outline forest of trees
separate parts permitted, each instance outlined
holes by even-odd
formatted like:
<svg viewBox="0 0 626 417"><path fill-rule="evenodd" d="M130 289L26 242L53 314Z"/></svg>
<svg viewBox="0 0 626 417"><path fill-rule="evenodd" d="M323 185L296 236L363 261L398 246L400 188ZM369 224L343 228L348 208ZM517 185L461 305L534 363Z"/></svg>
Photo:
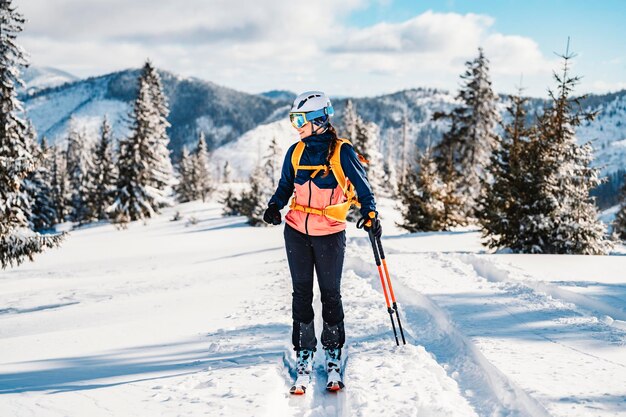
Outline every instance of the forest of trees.
<svg viewBox="0 0 626 417"><path fill-rule="evenodd" d="M612 228L613 238L626 240L626 189L623 170L602 182L598 170L591 167L593 151L590 142L580 145L574 136L574 128L596 116L583 111L580 103L585 97L574 98L573 91L581 78L571 75L572 55L567 47L543 112L532 119L527 114L527 99L520 93L509 97L506 122L500 119L497 94L493 91L489 71L489 61L480 47L476 58L466 62L456 98L458 105L450 111L435 113L433 119L446 124L442 138L432 138L435 145L416 153L415 141L406 136L406 120L400 152L395 152L392 141L382 143L379 125L362 118L353 102L348 99L339 130L340 136L349 139L357 152L363 156L367 175L375 195L395 199L404 218L399 225L408 231L446 231L458 226L473 225L479 227L487 247L529 253L606 254L612 245L604 224L598 220L598 206L620 204ZM45 249L60 245L66 234L56 232L55 224L69 221L76 227L96 221L112 222L122 228L132 221L149 219L177 201L210 200L220 184L233 181L230 163L214 168L204 134L197 131L193 149L184 148L177 164L173 164L168 146L169 108L157 70L148 59L143 66L129 120L130 134L116 139L107 117L103 116L98 135L91 138L77 121L72 121L65 139L49 145L45 137L39 138L32 124L27 120L17 94L21 69L27 64L25 54L16 41L25 21L9 0L0 3L2 26L0 41L0 266L16 265ZM284 152L274 137L242 188L225 187L220 195L225 215L244 215L253 226L263 225L262 215L279 179ZM391 156L401 154L400 160Z"/></svg>
<svg viewBox="0 0 626 417"><path fill-rule="evenodd" d="M526 123L525 99L520 94L510 97L510 122L502 126L502 137L496 134L496 124L501 124L496 109L497 97L491 89L488 61L481 49L474 60L467 62L457 99L461 104L451 112L435 114L435 118L446 120L449 127L438 145L419 159L417 175L412 167L401 190L405 222L400 225L410 231L429 230L448 230L456 225L477 224L481 229L485 244L492 248L528 253L606 254L611 246L604 224L598 220L598 213L590 192L601 183L597 169L591 168L592 150L590 143L578 145L573 130L584 121L592 120L596 115L581 110L580 102L584 97L573 98L572 93L580 78L570 75L572 53L566 52L562 57L562 71L553 73L557 89L549 91L549 104L531 126ZM616 223L616 230L622 227Z"/></svg>

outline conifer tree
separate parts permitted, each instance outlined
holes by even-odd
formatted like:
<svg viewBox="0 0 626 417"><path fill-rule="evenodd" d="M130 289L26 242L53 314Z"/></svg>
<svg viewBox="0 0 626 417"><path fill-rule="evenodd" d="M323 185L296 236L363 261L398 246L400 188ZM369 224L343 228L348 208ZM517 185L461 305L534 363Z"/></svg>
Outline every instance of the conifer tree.
<svg viewBox="0 0 626 417"><path fill-rule="evenodd" d="M31 228L38 232L45 232L52 229L57 219L57 215L52 197L52 185L50 168L50 156L51 150L47 145L45 137L42 140L41 146L37 144L35 137L34 129L30 127L33 137L33 154L38 162L36 169L29 174L24 182L24 187L29 196L31 202L29 223Z"/></svg>
<svg viewBox="0 0 626 417"><path fill-rule="evenodd" d="M173 182L174 169L171 162L170 153L168 148L170 140L166 130L171 126L167 119L169 111L167 100L163 91L161 80L157 71L150 61L151 60L147 60L142 71L142 78L147 86L150 105L149 103L148 109L152 116L150 125L148 127L150 131L146 132L153 147L154 163L152 169L151 182L151 186L159 190L163 190L165 196ZM169 198L162 198L155 201L158 209L172 204Z"/></svg>
<svg viewBox="0 0 626 417"><path fill-rule="evenodd" d="M113 147L111 126L105 116L101 125L99 139L95 146L93 158L93 167L88 173L89 183L91 187L87 203L89 208L89 212L93 215L94 219L103 220L109 217L105 210L113 203L117 178L115 162L113 158Z"/></svg>
<svg viewBox="0 0 626 417"><path fill-rule="evenodd" d="M385 194L386 189L384 167L382 154L379 149L380 141L380 131L377 125L372 122L365 122L357 115L357 123L355 128L356 134L353 142L353 146L357 152L363 156L368 161L364 165L368 180L375 194Z"/></svg>
<svg viewBox="0 0 626 417"><path fill-rule="evenodd" d="M181 158L178 164L177 170L178 174L178 181L174 188L177 200L182 203L192 201L195 199L194 186L195 181L193 161L192 157L186 145L182 147Z"/></svg>
<svg viewBox="0 0 626 417"><path fill-rule="evenodd" d="M456 139L459 135L459 131L456 118L450 117L451 125L448 131L444 132L442 140L436 147L432 157L437 167L438 175L444 185L445 192L443 195L443 200L446 217L450 220L445 222L451 226L458 225L466 225L468 220L467 207L469 206L467 202L467 196L459 192L463 178L458 169L458 162L455 156L455 143ZM439 117L436 114L435 118Z"/></svg>
<svg viewBox="0 0 626 417"><path fill-rule="evenodd" d="M419 172L412 168L404 175L405 181L399 188L399 196L402 204L401 208L404 221L397 225L411 232L422 231L437 231L448 230L452 227L462 224L463 218L458 215L460 204L452 187L442 181L435 162L429 149L423 154L418 157Z"/></svg>
<svg viewBox="0 0 626 417"><path fill-rule="evenodd" d="M235 194L232 189L228 188L219 202L223 205L223 216L235 216L242 215L242 196Z"/></svg>
<svg viewBox="0 0 626 417"><path fill-rule="evenodd" d="M522 251L527 249L526 242L532 239L527 230L521 227L521 221L532 212L532 208L537 195L537 185L533 180L532 173L534 162L529 159L529 153L533 144L529 143L532 135L532 128L526 126L526 113L525 106L528 99L521 97L521 88L518 94L510 97L510 105L506 108L510 118L510 122L502 127L504 134L500 141L499 146L492 156L488 170L493 181L485 181L479 203L478 215L482 228L483 237L488 247L495 248L507 247L515 251Z"/></svg>
<svg viewBox="0 0 626 417"><path fill-rule="evenodd" d="M161 207L171 204L168 192L172 182L172 171L167 144L168 140L166 130L169 125L166 119L167 109L157 73L148 60L143 68L139 80L139 88L131 116L132 124L132 131L129 137L120 141L118 163L118 177L115 201L107 210L115 222L122 224L135 220L149 218L155 215Z"/></svg>
<svg viewBox="0 0 626 417"><path fill-rule="evenodd" d="M229 161L225 161L223 169L222 178L222 183L229 183L231 180L232 170L230 166Z"/></svg>
<svg viewBox="0 0 626 417"><path fill-rule="evenodd" d="M356 112L356 108L351 100L348 100L344 111L342 117L342 126L346 136L350 141L354 143L357 133L356 129L358 124L360 123L358 115Z"/></svg>
<svg viewBox="0 0 626 417"><path fill-rule="evenodd" d="M70 200L71 196L68 177L66 169L67 165L65 156L66 152L60 149L58 145L53 145L50 150L51 155L50 162L51 184L51 197L56 216L55 222L62 222L68 220L70 213Z"/></svg>
<svg viewBox="0 0 626 417"><path fill-rule="evenodd" d="M265 157L265 173L270 177L272 189L276 189L278 181L280 177L281 163L282 150L278 144L276 137L273 137L268 149L267 153Z"/></svg>
<svg viewBox="0 0 626 417"><path fill-rule="evenodd" d="M250 176L249 181L250 189L243 192L240 200L241 214L247 216L249 224L253 226L267 226L263 220L263 215L273 191L272 181L267 172L267 164L257 166Z"/></svg>
<svg viewBox="0 0 626 417"><path fill-rule="evenodd" d="M204 133L200 132L199 134L197 147L192 159L193 184L194 194L193 199L200 199L204 202L215 189L215 187L209 163L209 155L205 138Z"/></svg>
<svg viewBox="0 0 626 417"><path fill-rule="evenodd" d="M393 143L390 137L388 141L388 146L386 156L384 159L383 167L384 175L384 181L386 185L386 189L390 197L396 197L398 194L398 184L399 180L397 172L396 167L395 161L393 157Z"/></svg>
<svg viewBox="0 0 626 417"><path fill-rule="evenodd" d="M613 225L613 234L619 239L626 242L626 174L625 176L625 180L620 193L621 199L619 211L616 215Z"/></svg>
<svg viewBox="0 0 626 417"><path fill-rule="evenodd" d="M248 223L253 226L266 226L263 217L267 204L277 186L277 182L279 177L280 163L282 152L275 138L274 137L268 149L261 162L252 173L249 180L250 189L243 192L237 204L240 208L242 214L248 217Z"/></svg>
<svg viewBox="0 0 626 417"><path fill-rule="evenodd" d="M472 218L475 214L475 200L479 196L483 178L486 174L486 168L497 143L497 137L495 129L499 121L499 115L496 107L497 97L492 89L489 73L489 63L483 52L479 47L479 54L474 60L466 62L466 71L461 77L463 84L457 95L461 105L449 113L435 113L435 119L448 119L451 123L450 130L445 134L437 150L437 161L439 166L444 166L452 162L452 166L456 172L454 176L459 180L456 184L457 192L464 205L463 211Z"/></svg>
<svg viewBox="0 0 626 417"><path fill-rule="evenodd" d="M597 210L588 192L600 183L597 169L590 168L592 157L592 148L590 144L578 145L574 129L585 120L592 121L596 114L583 111L579 101L585 97L571 98L572 90L580 78L569 75L570 60L575 55L569 54L569 45L563 57L563 68L561 74L553 73L558 86L556 92L549 91L551 102L538 119L536 134L531 143L529 159L535 163L528 174L533 176L532 180L538 189L531 213L523 218L520 226L521 230L528 230L530 239L525 244L524 251L537 253L578 254L605 254L609 248L609 243L605 236L605 225L597 219Z"/></svg>
<svg viewBox="0 0 626 417"><path fill-rule="evenodd" d="M29 209L28 198L22 187L23 180L31 172L37 168L35 159L29 147L26 129L28 125L17 115L23 111L22 105L17 98L16 86L22 85L19 75L20 67L26 65L25 53L15 42L18 34L22 31L25 20L12 4L13 0L0 0L0 175L0 265L4 268L22 263L27 258L33 261L33 256L48 247L59 246L64 235L43 235L29 229L26 213Z"/></svg>
<svg viewBox="0 0 626 417"><path fill-rule="evenodd" d="M90 222L95 220L95 215L89 203L89 198L92 194L93 190L93 185L90 181L89 173L94 169L93 164L91 147L87 140L85 133L77 128L74 123L70 123L72 126L68 135L67 142L66 161L69 184L71 192L71 212L70 216L71 220L83 224Z"/></svg>

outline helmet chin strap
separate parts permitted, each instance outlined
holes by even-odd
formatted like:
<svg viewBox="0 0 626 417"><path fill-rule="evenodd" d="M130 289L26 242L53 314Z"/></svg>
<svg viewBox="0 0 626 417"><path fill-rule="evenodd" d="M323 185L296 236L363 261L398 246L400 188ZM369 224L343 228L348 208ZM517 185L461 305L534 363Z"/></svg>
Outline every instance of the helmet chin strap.
<svg viewBox="0 0 626 417"><path fill-rule="evenodd" d="M318 127L320 128L314 129L316 128L312 129L312 135L317 135L325 133L328 129L328 122L327 122L322 125ZM312 124L312 126L317 126L315 123L311 122Z"/></svg>

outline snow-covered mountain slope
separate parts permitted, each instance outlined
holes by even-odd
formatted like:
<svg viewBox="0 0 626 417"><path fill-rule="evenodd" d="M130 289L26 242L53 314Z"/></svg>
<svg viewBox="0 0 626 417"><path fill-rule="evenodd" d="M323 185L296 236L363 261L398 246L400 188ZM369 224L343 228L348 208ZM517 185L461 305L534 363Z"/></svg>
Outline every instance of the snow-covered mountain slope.
<svg viewBox="0 0 626 417"><path fill-rule="evenodd" d="M293 92L273 91L257 95L247 94L193 78L185 78L160 70L165 92L169 100L171 112L169 119L172 126L168 131L171 138L171 148L177 156L183 145L196 143L197 132L203 130L212 149L240 140L243 135L264 124L286 119ZM39 91L24 97L26 108L39 134L55 141L65 137L72 115L78 125L85 125L93 136L101 118L105 113L113 121L114 131L118 137L126 134L128 128L127 117L136 89L138 70L127 70L71 83ZM409 152L435 144L440 140L445 124L431 120L435 111L448 111L458 104L452 92L428 88L417 88L379 96L352 99L358 113L366 120L375 122L381 129L381 149L384 155L391 153L393 158L399 159L403 132L403 120L406 113L408 146ZM581 142L592 141L597 154L593 164L601 169L603 174L612 173L626 165L626 90L616 93L590 96L581 103L587 111L599 111L597 119L578 128L577 136ZM335 125L341 128L341 117L348 98L332 100L336 110ZM531 99L529 114L540 112L545 100ZM504 115L507 99L503 96L498 108Z"/></svg>
<svg viewBox="0 0 626 417"><path fill-rule="evenodd" d="M389 152L398 162L401 156L403 120L405 112L407 116L407 133L409 152L438 143L446 126L441 122L431 121L435 111L450 111L457 103L452 95L444 91L428 89L415 89L372 98L352 99L358 112L364 119L376 122L381 128L381 151L386 156ZM601 169L602 174L608 174L623 168L626 164L626 139L619 139L626 137L626 91L619 94L607 95L606 99L595 97L582 102L587 111L598 111L597 119L578 128L577 137L581 143L592 141L596 156L593 164ZM215 154L221 163L224 159L223 154L233 158L232 166L237 167L239 176L246 177L256 165L260 149L261 157L272 137L276 137L283 146L283 152L296 138L286 119L287 109L279 109L275 117L279 122L260 126L246 133L238 139L220 148ZM341 128L341 116L348 99L335 100L333 104L336 109L335 125ZM541 100L532 100L528 112L533 115L540 111L545 102ZM504 116L507 99L503 98L498 106ZM242 160L236 155L249 155Z"/></svg>
<svg viewBox="0 0 626 417"><path fill-rule="evenodd" d="M299 136L288 120L282 117L282 120L267 124L261 125L254 129L249 131L235 141L222 146L213 153L211 159L213 165L217 168L222 168L227 160L232 170L232 180L246 180L256 166L260 164L266 158L268 150L268 145L274 137L276 138L283 155L292 144L299 140ZM284 161L281 157L280 164Z"/></svg>
<svg viewBox="0 0 626 417"><path fill-rule="evenodd" d="M172 125L168 131L171 139L171 149L177 153L184 144L196 143L198 131L203 131L211 148L236 139L245 132L263 123L271 120L276 110L285 105L261 96L243 93L194 78L182 78L166 71L159 71L170 108L169 120ZM23 98L28 115L33 122L40 136L46 135L53 143L66 137L71 116L78 126L85 125L91 135L95 134L94 127L99 124L94 118L100 119L105 115L111 120L117 137L125 135L128 130L128 114L136 94L139 70L126 70L38 91Z"/></svg>
<svg viewBox="0 0 626 417"><path fill-rule="evenodd" d="M77 81L79 78L69 73L55 68L47 67L36 67L30 66L22 70L21 76L25 86L20 92L23 94L31 94L39 90L47 88L59 86L66 83Z"/></svg>
<svg viewBox="0 0 626 417"><path fill-rule="evenodd" d="M577 136L580 142L586 142L591 141L595 151L594 166L598 167L605 174L626 168L626 89L618 93L591 97L582 103L588 111L597 111L598 115L594 121L585 123L577 129Z"/></svg>
<svg viewBox="0 0 626 417"><path fill-rule="evenodd" d="M397 416L626 417L626 354L626 258L622 256L495 255L485 253L476 231L406 234L394 227L397 215L392 202L381 200L380 209L385 232L383 240L408 344L395 346L369 240L350 223L342 287L346 320L346 389L336 394L326 393L322 385L321 354L317 355L313 387L301 398L287 394L291 379L291 286L281 227L250 228L241 217L221 218L219 204L193 202L171 208L145 225L137 222L120 231L105 223L73 231L62 247L37 256L36 261L2 272L0 287L0 415L5 416L175 416L184 415L239 416ZM315 293L316 328L321 329L319 294ZM169 221L175 211L181 211L183 220Z"/></svg>

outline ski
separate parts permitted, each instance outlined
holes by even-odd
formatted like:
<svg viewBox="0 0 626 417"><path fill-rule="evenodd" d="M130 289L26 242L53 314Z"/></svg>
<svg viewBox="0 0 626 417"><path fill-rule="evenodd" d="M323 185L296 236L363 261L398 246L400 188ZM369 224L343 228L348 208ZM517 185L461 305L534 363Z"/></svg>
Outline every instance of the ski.
<svg viewBox="0 0 626 417"><path fill-rule="evenodd" d="M346 362L342 358L341 349L327 349L325 352L327 379L326 390L332 392L338 391L344 388L345 386L342 379L343 370Z"/></svg>
<svg viewBox="0 0 626 417"><path fill-rule="evenodd" d="M310 375L308 374L300 374L302 375L298 375L294 384L290 389L290 394L297 395L301 395L305 394L307 388L310 382Z"/></svg>

